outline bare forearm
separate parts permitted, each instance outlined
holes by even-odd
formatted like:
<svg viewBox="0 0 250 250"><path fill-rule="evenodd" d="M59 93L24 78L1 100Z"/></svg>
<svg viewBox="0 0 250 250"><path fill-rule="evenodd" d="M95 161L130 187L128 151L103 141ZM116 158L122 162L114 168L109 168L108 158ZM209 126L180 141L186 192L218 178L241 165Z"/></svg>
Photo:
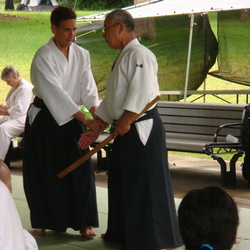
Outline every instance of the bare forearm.
<svg viewBox="0 0 250 250"><path fill-rule="evenodd" d="M88 116L81 111L79 111L72 116L84 124L88 127L92 129L95 133L100 134L102 131L102 125L99 121L90 119Z"/></svg>
<svg viewBox="0 0 250 250"><path fill-rule="evenodd" d="M81 111L79 111L72 116L75 118L87 126L88 126L88 122L90 121L90 118L86 117L88 116L86 115Z"/></svg>
<svg viewBox="0 0 250 250"><path fill-rule="evenodd" d="M0 106L0 115L2 115L9 116L8 109L8 108L4 106Z"/></svg>
<svg viewBox="0 0 250 250"><path fill-rule="evenodd" d="M123 114L117 122L115 129L115 132L119 135L123 135L127 133L130 129L131 124L132 124L137 116L137 113L136 113L129 111L125 110Z"/></svg>
<svg viewBox="0 0 250 250"><path fill-rule="evenodd" d="M97 121L102 125L102 129L105 130L109 125L109 124L100 118L101 117L96 116Z"/></svg>
<svg viewBox="0 0 250 250"><path fill-rule="evenodd" d="M94 119L96 119L95 110L96 112L97 106L94 106L89 109L89 110L92 115Z"/></svg>

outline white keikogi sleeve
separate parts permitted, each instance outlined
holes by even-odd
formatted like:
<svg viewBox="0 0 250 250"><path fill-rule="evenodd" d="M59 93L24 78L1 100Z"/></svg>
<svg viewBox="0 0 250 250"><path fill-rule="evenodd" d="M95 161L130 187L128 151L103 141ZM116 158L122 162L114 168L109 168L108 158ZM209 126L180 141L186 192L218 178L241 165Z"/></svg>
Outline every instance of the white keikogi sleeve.
<svg viewBox="0 0 250 250"><path fill-rule="evenodd" d="M0 180L0 195L1 199L0 204L0 250L34 250L38 249L38 247L35 240L27 231L23 229L21 223L20 218L10 192L3 182Z"/></svg>
<svg viewBox="0 0 250 250"><path fill-rule="evenodd" d="M33 98L32 90L32 86L31 84L27 83L28 85L27 86L24 84L19 87L11 94L7 100L7 103L9 103L10 107L8 110L9 116L10 114L11 119L16 119L22 116L26 116L27 111L31 102Z"/></svg>
<svg viewBox="0 0 250 250"><path fill-rule="evenodd" d="M127 67L128 72L127 73L129 86L128 88L127 95L122 107L124 110L128 110L134 112L138 114L143 110L145 106L157 96L159 95L159 88L157 74L158 70L158 66L156 58L153 53L143 46L141 45L137 45L136 48L125 61L128 66ZM138 122L135 124L138 134L143 145L146 145L152 129L153 125L153 119L148 119Z"/></svg>
<svg viewBox="0 0 250 250"><path fill-rule="evenodd" d="M94 79L91 69L90 56L88 51L86 51L85 54L85 68L84 68L82 77L81 77L83 82L81 85L82 90L81 93L82 93L81 98L81 103L88 109L89 109L94 106L98 106L99 104L98 92Z"/></svg>
<svg viewBox="0 0 250 250"><path fill-rule="evenodd" d="M156 59L152 52L142 47L142 49L135 52L129 59L127 69L128 67L128 71L127 75L128 77L129 87L125 101L122 107L124 110L128 110L136 113L140 113L148 103L154 99L159 93L158 79L157 76L158 67Z"/></svg>
<svg viewBox="0 0 250 250"><path fill-rule="evenodd" d="M52 57L50 61L49 55L45 56L41 54L34 58L32 63L31 70L31 78L32 82L36 89L39 93L39 97L42 98L52 115L59 125L63 125L72 119L72 115L78 112L79 108L74 102L67 92L63 88L59 77L54 69L55 67Z"/></svg>
<svg viewBox="0 0 250 250"><path fill-rule="evenodd" d="M98 108L95 113L98 116L104 121L109 124L112 124L113 120L113 119L109 117L108 112L107 114L106 101L108 99L104 98L101 102Z"/></svg>

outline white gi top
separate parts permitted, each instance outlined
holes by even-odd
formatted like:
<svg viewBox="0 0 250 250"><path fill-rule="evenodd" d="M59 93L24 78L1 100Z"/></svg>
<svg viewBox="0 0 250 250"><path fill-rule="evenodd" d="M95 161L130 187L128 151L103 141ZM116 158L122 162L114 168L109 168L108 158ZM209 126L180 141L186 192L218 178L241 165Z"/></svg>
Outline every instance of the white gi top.
<svg viewBox="0 0 250 250"><path fill-rule="evenodd" d="M157 59L151 51L139 43L137 39L135 39L128 43L118 56L108 77L106 95L95 113L109 124L113 122L113 120L118 120L126 109L127 110L139 114L144 109L146 105L156 97L160 95L157 75L158 69ZM136 123L136 127L142 143L145 145L152 129L152 119L149 119Z"/></svg>
<svg viewBox="0 0 250 250"><path fill-rule="evenodd" d="M137 113L140 113L149 102L153 100L156 96L160 95L157 76L158 66L155 55L147 48L139 43L137 39L134 39L122 50L114 64L113 69L110 73L107 82L106 91L106 95L95 113L108 123L112 123L113 120L118 120L125 110Z"/></svg>
<svg viewBox="0 0 250 250"><path fill-rule="evenodd" d="M68 60L57 47L54 42L52 37L49 42L38 50L33 59L31 67L31 79L35 89L33 91L35 95L43 100L52 115L59 125L62 125L73 119L72 115L79 111L79 106L84 105L89 109L94 106L98 106L99 104L97 88L91 71L90 59L89 52L76 44L72 44L69 49L69 55Z"/></svg>
<svg viewBox="0 0 250 250"><path fill-rule="evenodd" d="M21 221L14 202L11 195L10 191L2 181L0 181L0 195L1 199L0 206L0 250L34 250L38 249L35 239L24 229L22 227Z"/></svg>
<svg viewBox="0 0 250 250"><path fill-rule="evenodd" d="M22 78L17 88L11 88L7 95L6 100L6 105L8 109L9 116L5 116L6 120L15 119L23 124L24 124L29 106L33 99L33 95L32 91L33 87L29 82Z"/></svg>

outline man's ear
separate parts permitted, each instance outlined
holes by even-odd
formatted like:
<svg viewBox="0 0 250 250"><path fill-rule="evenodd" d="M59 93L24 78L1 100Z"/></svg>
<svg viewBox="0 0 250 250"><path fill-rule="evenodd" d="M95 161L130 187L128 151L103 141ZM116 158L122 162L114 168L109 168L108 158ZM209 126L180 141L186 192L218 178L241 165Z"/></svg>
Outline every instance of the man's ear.
<svg viewBox="0 0 250 250"><path fill-rule="evenodd" d="M19 77L17 75L13 75L13 77L15 80Z"/></svg>
<svg viewBox="0 0 250 250"><path fill-rule="evenodd" d="M51 25L51 30L54 35L56 32L56 26L55 25Z"/></svg>
<svg viewBox="0 0 250 250"><path fill-rule="evenodd" d="M125 27L123 23L119 23L118 26L118 31L120 35L123 31L124 31Z"/></svg>

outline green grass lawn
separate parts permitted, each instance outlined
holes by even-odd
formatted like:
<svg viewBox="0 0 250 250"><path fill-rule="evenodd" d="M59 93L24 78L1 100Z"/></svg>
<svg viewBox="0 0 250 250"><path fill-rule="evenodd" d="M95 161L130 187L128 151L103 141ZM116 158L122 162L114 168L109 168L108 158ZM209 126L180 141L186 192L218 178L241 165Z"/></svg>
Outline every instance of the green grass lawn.
<svg viewBox="0 0 250 250"><path fill-rule="evenodd" d="M49 19L50 15L50 12L6 12L2 11L0 14L0 44L1 52L0 65L0 69L6 66L11 64L18 68L21 76L30 81L30 67L32 59L36 51L43 45L48 42L52 34L50 30L50 23ZM3 102L6 92L9 87L3 87L4 85L2 81L1 82L0 102ZM79 12L78 15L85 15L91 12Z"/></svg>
<svg viewBox="0 0 250 250"><path fill-rule="evenodd" d="M7 65L11 64L17 67L23 77L30 81L30 66L33 57L38 48L47 43L52 34L50 30L50 21L49 23L50 12L6 12L2 10L3 6L0 11L0 46L1 50L0 65L0 70ZM159 65L159 82L162 90L173 90L184 89L184 84L183 73L180 77L179 71L185 72L187 46L186 42L182 53L175 54L180 46L178 42L178 35L176 41L169 44L165 37L173 37L173 32L175 19L171 22L171 18L168 18L168 22L163 18L157 18L156 24L157 40L142 39L142 42L152 50L156 54ZM102 33L99 31L83 38L79 44L90 51L92 64L92 68L95 79L98 86L99 94L101 98L105 95L105 86L107 77L112 63L119 51L110 50L102 38ZM206 89L242 89L248 87L220 80L209 75L206 81ZM7 92L9 88L3 81L0 81L0 103L3 103ZM211 13L210 20L213 30L216 30L216 13ZM89 12L77 11L77 17L94 13ZM180 34L189 31L187 26L179 27ZM221 102L217 99L212 99L212 97L207 97L207 102ZM213 69L217 69L215 64ZM226 97L231 98L233 103L233 97ZM243 98L241 102L245 102ZM195 68L199 67L197 64Z"/></svg>
<svg viewBox="0 0 250 250"><path fill-rule="evenodd" d="M7 16L1 19L0 23L1 27L1 33L0 40L2 53L1 60L1 68L7 64L12 64L18 68L23 77L29 79L29 70L32 58L33 58L35 51L45 43L50 35L49 27L50 27L48 19L49 17L48 13L38 13L34 14L29 12L27 13L10 13L5 15L18 15L18 18L10 16Z"/></svg>
<svg viewBox="0 0 250 250"><path fill-rule="evenodd" d="M49 22L50 12L6 12L1 9L0 14L0 44L1 48L0 69L7 65L11 64L17 67L23 77L30 81L30 77L29 72L32 59L37 49L46 43L52 35ZM187 51L187 40L184 45L183 53L176 54L176 51L179 51L180 44L177 37L176 41L168 43L166 37L173 37L174 25L175 19L168 17L168 22L163 18L157 18L156 24L157 40L142 39L142 42L152 50L156 54L159 65L159 82L162 90L173 90L184 89L184 74L179 74L181 67L181 72L185 71ZM79 44L89 50L91 55L92 67L93 72L98 88L101 99L105 94L105 86L107 77L112 63L119 51L110 50L102 38L102 34L99 30L98 32L85 36L81 39ZM248 87L220 80L209 75L206 81L206 89L243 89ZM0 81L0 103L3 103L7 92L9 88L3 81ZM216 31L216 13L210 14L210 22L214 31ZM179 27L180 34L189 32L188 26ZM89 12L77 11L77 17L94 13ZM220 102L219 100L212 97L207 97L207 102ZM236 97L227 96L233 103ZM240 103L244 103L245 99L241 98ZM194 68L198 68L199 65L194 64ZM214 65L213 70L218 66Z"/></svg>

